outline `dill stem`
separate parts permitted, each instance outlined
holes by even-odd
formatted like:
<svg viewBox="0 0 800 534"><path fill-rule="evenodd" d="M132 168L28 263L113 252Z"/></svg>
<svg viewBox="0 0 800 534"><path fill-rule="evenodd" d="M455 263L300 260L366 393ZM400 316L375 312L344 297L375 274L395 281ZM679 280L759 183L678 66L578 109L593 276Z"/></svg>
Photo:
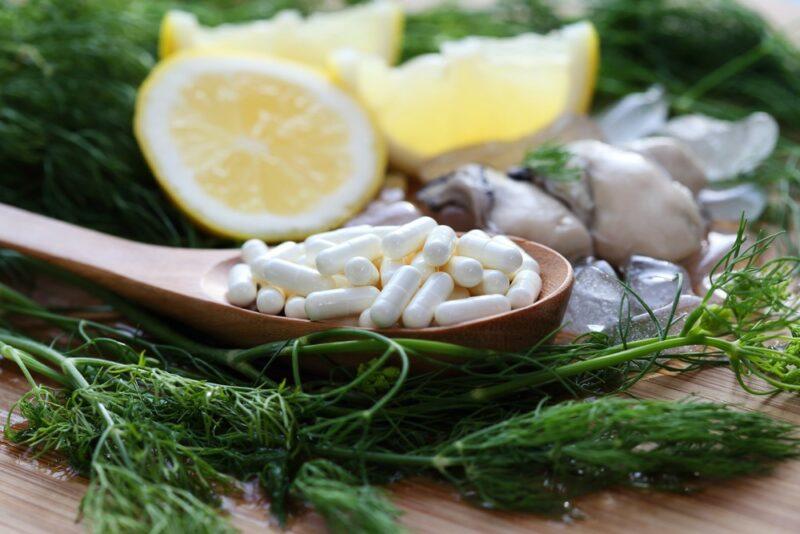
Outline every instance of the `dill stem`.
<svg viewBox="0 0 800 534"><path fill-rule="evenodd" d="M484 359L501 353L492 350L472 348L438 341L403 338L391 338L399 345L408 351L467 359ZM355 340L337 341L299 346L296 350L299 356L327 356L337 354L370 353L381 353L385 348L385 342L369 339ZM273 350L276 345L283 345L278 355L285 357L291 357L294 347L284 342L276 342L229 353L228 362L233 363L245 362L262 357L267 353ZM354 330L354 332L363 332L363 330Z"/></svg>
<svg viewBox="0 0 800 534"><path fill-rule="evenodd" d="M615 347L610 349L608 354L589 359L531 373L497 385L476 388L467 394L465 399L484 402L519 390L528 387L535 387L586 372L597 370L640 358L653 353L682 346L701 345L718 346L710 341L723 341L710 339L705 336L695 335L688 335L664 339L656 338L644 340L639 346L620 351Z"/></svg>
<svg viewBox="0 0 800 534"><path fill-rule="evenodd" d="M675 109L681 112L687 112L691 110L695 102L709 91L717 86L748 68L767 55L770 50L769 41L764 41L746 53L735 57L708 74L698 81L681 95L675 102Z"/></svg>
<svg viewBox="0 0 800 534"><path fill-rule="evenodd" d="M13 360L19 359L18 365L21 362L26 368L55 382L63 386L69 386L69 380L63 374L41 362L34 357L12 346L0 341L0 356ZM14 351L13 355L10 351Z"/></svg>

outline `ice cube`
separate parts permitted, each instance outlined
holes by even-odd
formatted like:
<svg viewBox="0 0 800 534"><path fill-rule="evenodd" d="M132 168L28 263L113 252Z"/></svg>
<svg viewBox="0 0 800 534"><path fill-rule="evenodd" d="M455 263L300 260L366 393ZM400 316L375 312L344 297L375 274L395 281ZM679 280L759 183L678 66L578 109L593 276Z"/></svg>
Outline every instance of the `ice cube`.
<svg viewBox="0 0 800 534"><path fill-rule="evenodd" d="M577 269L572 293L563 322L565 331L576 334L581 334L593 331L608 332L619 322L621 302L625 291L616 276L599 268L590 265L586 265ZM628 317L628 306L624 305L623 316Z"/></svg>
<svg viewBox="0 0 800 534"><path fill-rule="evenodd" d="M668 329L668 334L675 335L681 330L689 313L700 305L702 299L694 295L680 295L674 314L668 328L667 324L672 313L673 302L653 310L653 314L662 332ZM623 321L620 328L616 328L610 332L617 342L621 342L623 337L628 342L660 336L659 328L649 313L643 313L634 317L628 322Z"/></svg>
<svg viewBox="0 0 800 534"><path fill-rule="evenodd" d="M576 262L573 266L573 269L576 277L580 271L588 267L595 267L617 279L617 275L614 269L607 261L590 256Z"/></svg>
<svg viewBox="0 0 800 534"><path fill-rule="evenodd" d="M763 188L755 184L748 183L724 189L702 189L698 195L698 202L712 221L737 221L743 216L750 221L755 221L760 217L767 205L767 195Z"/></svg>
<svg viewBox="0 0 800 534"><path fill-rule="evenodd" d="M637 295L653 310L667 305L673 302L678 291L680 279L680 294L692 295L691 282L687 271L679 265L666 261L639 255L633 255L623 269L626 282ZM639 311L645 311L636 300L632 298L632 306Z"/></svg>
<svg viewBox="0 0 800 534"><path fill-rule="evenodd" d="M779 134L778 124L771 115L761 112L756 112L739 121L725 121L698 114L680 116L669 121L663 129L664 134L682 140L689 145L700 162L709 180L714 181L735 177L739 174L749 172L756 168L775 148Z"/></svg>
<svg viewBox="0 0 800 534"><path fill-rule="evenodd" d="M627 95L602 113L598 118L598 123L604 136L609 143L616 144L632 141L659 131L666 123L668 112L668 106L663 87L655 85L644 92Z"/></svg>

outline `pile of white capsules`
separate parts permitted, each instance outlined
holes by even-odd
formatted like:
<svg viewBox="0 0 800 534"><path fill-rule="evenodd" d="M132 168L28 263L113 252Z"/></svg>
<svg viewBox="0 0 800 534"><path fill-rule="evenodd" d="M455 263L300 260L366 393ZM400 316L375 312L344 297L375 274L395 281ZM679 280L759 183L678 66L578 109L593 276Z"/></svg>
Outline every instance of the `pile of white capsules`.
<svg viewBox="0 0 800 534"><path fill-rule="evenodd" d="M367 328L384 328L396 326L422 328L432 325L447 326L505 312L532 304L538 298L541 288L540 268L536 260L504 235L491 237L481 230L472 230L459 238L450 226L439 225L431 217L423 217L401 226L355 226L313 235L302 243L286 242L270 248L262 241L253 238L242 245L243 263L235 264L229 273L227 299L232 304L243 307L255 306L262 313L319 321L352 318L352 323Z"/></svg>

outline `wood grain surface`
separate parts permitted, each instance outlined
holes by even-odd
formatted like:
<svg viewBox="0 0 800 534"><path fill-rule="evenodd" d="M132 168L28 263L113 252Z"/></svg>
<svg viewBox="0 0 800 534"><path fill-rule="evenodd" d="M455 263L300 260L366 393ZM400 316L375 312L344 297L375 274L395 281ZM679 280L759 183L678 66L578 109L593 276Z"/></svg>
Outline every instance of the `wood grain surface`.
<svg viewBox="0 0 800 534"><path fill-rule="evenodd" d="M800 532L800 461L783 463L773 471L758 477L749 477L710 487L699 493L684 495L631 491L608 491L577 501L586 518L568 523L529 515L487 512L460 502L452 489L426 480L405 481L390 487L395 502L404 510L403 522L411 531L423 533L541 532L565 533L660 532L747 533ZM22 450L0 438L0 533L61 533L84 532L83 526L76 521L79 503L85 489L85 480L75 476L55 457L32 459ZM787 395L762 398L743 394L728 369L703 370L690 376L661 375L637 384L632 393L644 398L682 399L688 397L736 404L744 409L758 410L800 425L800 399ZM269 521L265 501L226 502L235 525L244 532L281 532ZM748 4L764 11L794 38L798 38L797 25L800 20L800 4L789 4L779 0L746 0ZM0 360L0 419L5 420L10 406L28 387L12 363ZM293 521L287 532L318 532L324 529L321 519L313 513L304 513ZM79 298L70 290L53 290L48 286L38 294L53 303L68 304Z"/></svg>

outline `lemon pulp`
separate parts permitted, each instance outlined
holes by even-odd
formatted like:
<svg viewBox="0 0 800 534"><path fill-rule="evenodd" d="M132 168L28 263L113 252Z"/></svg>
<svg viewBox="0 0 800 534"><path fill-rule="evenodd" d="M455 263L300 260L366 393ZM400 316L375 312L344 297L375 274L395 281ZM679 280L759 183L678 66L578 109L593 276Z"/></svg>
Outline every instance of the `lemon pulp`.
<svg viewBox="0 0 800 534"><path fill-rule="evenodd" d="M147 159L163 187L184 210L202 224L222 234L239 237L259 236L271 240L298 238L337 225L362 207L378 187L385 161L381 141L363 110L353 100L323 77L302 67L261 57L206 53L178 55L158 67L141 89L137 104L136 133Z"/></svg>

